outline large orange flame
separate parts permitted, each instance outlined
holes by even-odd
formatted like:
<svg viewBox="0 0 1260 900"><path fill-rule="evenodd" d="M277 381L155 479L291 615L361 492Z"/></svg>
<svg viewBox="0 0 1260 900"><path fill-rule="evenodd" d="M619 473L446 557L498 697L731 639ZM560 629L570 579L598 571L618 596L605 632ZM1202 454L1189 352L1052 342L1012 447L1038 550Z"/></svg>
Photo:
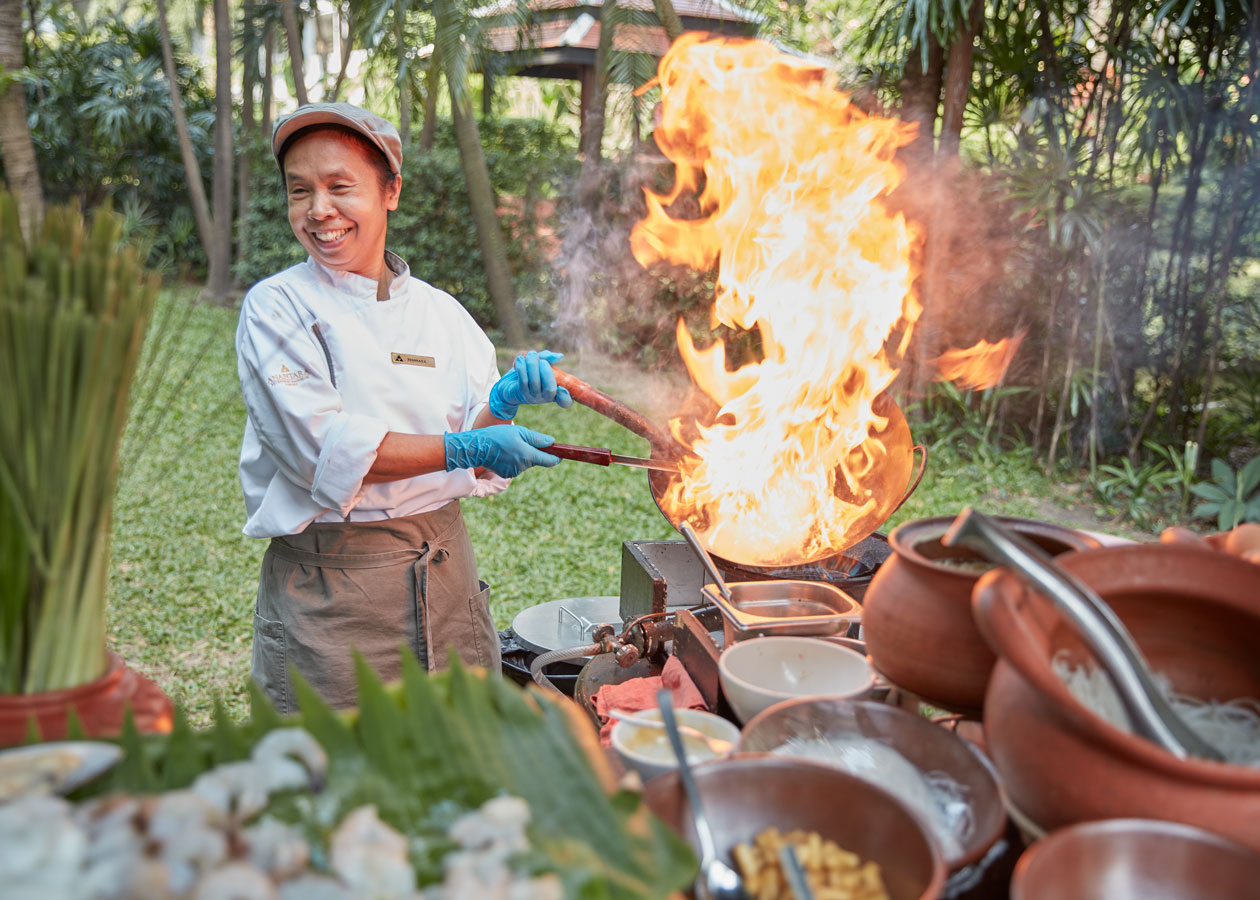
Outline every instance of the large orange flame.
<svg viewBox="0 0 1260 900"><path fill-rule="evenodd" d="M1001 383L1026 333L1025 328L1017 334L992 343L982 339L971 347L963 349L950 349L941 354L935 361L938 373L937 381L952 381L965 390L987 389Z"/></svg>
<svg viewBox="0 0 1260 900"><path fill-rule="evenodd" d="M719 408L703 422L675 418L673 433L693 451L660 501L671 519L690 518L714 553L742 563L776 565L819 559L852 544L881 523L905 489L909 464L888 466L890 427L905 429L904 418L875 399L892 383L920 307L912 289L911 251L918 238L901 216L888 213L881 202L904 176L893 154L913 139L916 126L865 114L854 106L826 71L757 41L686 34L660 62L661 122L654 136L661 149L676 165L676 184L667 196L648 192L648 216L636 226L630 240L635 257L644 264L663 259L705 270L717 263L719 279L712 319L733 328L759 330L763 359L728 372L723 342L698 350L681 320L677 330L679 349L695 383ZM700 219L674 219L665 209L684 194L699 192Z"/></svg>

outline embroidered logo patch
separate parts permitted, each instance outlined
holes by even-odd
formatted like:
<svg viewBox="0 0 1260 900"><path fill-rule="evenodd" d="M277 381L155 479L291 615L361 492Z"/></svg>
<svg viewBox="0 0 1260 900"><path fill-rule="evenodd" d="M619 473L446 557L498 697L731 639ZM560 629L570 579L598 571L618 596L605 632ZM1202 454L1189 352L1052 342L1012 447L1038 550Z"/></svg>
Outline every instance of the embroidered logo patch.
<svg viewBox="0 0 1260 900"><path fill-rule="evenodd" d="M405 365L411 365L431 368L435 368L435 359L430 356L425 356L396 352L391 353L391 359L394 364Z"/></svg>
<svg viewBox="0 0 1260 900"><path fill-rule="evenodd" d="M280 372L267 378L268 384L273 386L278 385L291 385L296 384L311 377L309 373L302 369L290 370L287 366L282 365Z"/></svg>

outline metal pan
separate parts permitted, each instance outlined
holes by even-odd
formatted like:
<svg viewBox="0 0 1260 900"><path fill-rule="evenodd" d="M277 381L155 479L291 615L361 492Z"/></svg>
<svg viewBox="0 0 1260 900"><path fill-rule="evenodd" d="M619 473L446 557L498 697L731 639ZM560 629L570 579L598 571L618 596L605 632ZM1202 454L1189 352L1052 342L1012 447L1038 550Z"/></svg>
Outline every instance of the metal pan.
<svg viewBox="0 0 1260 900"><path fill-rule="evenodd" d="M927 450L914 444L905 415L890 397L882 393L874 402L874 412L887 419L885 426L877 435L886 447L874 466L882 470L882 483L907 486L903 494L891 491L867 514L850 527L844 546L830 548L816 555L791 559L759 557L755 554L737 557L713 555L720 561L745 566L772 568L806 565L830 558L855 545L878 529L914 491L923 475L927 464ZM641 414L568 373L553 368L558 383L568 389L575 400L612 419L647 440L651 446L651 459L664 462L673 462L682 450L669 435ZM661 504L673 476L667 471L649 470L649 483L654 501L667 521L677 530L680 520L667 514ZM920 458L915 472L916 450Z"/></svg>
<svg viewBox="0 0 1260 900"><path fill-rule="evenodd" d="M874 403L875 412L888 420L885 427L877 433L885 447L882 457L874 464L882 473L881 481L889 485L905 484L904 493L889 492L865 515L854 523L846 533L844 545L830 548L813 556L803 555L793 558L766 558L753 553L738 556L713 554L711 547L705 547L720 562L725 561L744 566L773 568L806 565L830 558L855 545L873 533L905 502L917 487L926 469L927 448L914 444L907 421L897 404L886 395L881 394ZM680 521L667 513L662 505L662 500L670 484L671 474L657 470L649 470L649 481L654 501L664 517L677 529ZM915 456L920 456L916 472Z"/></svg>

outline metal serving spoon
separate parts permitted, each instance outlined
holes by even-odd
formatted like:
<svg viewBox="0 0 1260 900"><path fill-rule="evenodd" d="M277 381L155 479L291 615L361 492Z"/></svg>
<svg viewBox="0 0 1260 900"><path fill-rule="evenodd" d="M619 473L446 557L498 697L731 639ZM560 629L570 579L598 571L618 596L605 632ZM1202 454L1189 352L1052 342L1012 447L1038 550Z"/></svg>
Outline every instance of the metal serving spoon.
<svg viewBox="0 0 1260 900"><path fill-rule="evenodd" d="M724 599L730 602L732 594L730 590L706 549L702 545L697 534L687 520L682 520L678 526L680 531L700 560L710 577L714 582Z"/></svg>
<svg viewBox="0 0 1260 900"><path fill-rule="evenodd" d="M1050 598L1080 638L1102 664L1132 720L1134 731L1179 757L1191 756L1220 761L1225 759L1221 752L1188 727L1164 697L1130 633L1112 609L1089 587L1053 562L1052 558L1029 540L969 507L960 514L940 542L946 547L965 545L993 562L1006 565L1036 590Z"/></svg>
<svg viewBox="0 0 1260 900"><path fill-rule="evenodd" d="M784 843L779 850L780 863L794 900L814 900L814 895L808 883L805 871L792 844Z"/></svg>
<svg viewBox="0 0 1260 900"><path fill-rule="evenodd" d="M658 693L658 703L668 736L678 764L678 773L689 803L700 848L700 871L694 886L697 900L751 900L738 873L719 858L711 830L703 809L699 790L694 780L678 729L669 691L663 690Z"/></svg>
<svg viewBox="0 0 1260 900"><path fill-rule="evenodd" d="M714 752L720 754L727 754L733 747L733 742L709 735L698 729L690 726L679 724L678 729L681 735L698 739L705 743ZM638 716L626 711L611 708L608 712L609 717L640 726L663 730L667 728L663 721Z"/></svg>

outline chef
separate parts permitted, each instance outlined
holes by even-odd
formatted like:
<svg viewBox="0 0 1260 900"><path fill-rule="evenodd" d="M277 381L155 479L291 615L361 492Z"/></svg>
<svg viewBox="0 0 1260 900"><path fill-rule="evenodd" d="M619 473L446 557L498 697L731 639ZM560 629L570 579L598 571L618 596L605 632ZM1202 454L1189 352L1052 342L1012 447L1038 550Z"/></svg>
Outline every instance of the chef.
<svg viewBox="0 0 1260 900"><path fill-rule="evenodd" d="M560 354L533 351L518 357L511 372L499 378L493 345L456 299L412 276L406 262L385 248L388 213L399 203L401 143L397 130L383 118L347 103L306 105L276 121L271 142L286 190L290 227L309 259L257 283L244 298L236 338L238 369L247 416L239 467L247 514L244 534L270 540L263 559L254 620L252 677L282 713L296 709L289 669L294 669L336 708L356 704L353 652L358 651L387 681L400 675L402 644L430 671L445 668L452 652L466 662L498 671L500 644L488 609L489 587L479 579L459 500L502 492L511 478L530 466L554 466L560 460L544 451L553 438L510 424L521 404L573 402L550 368Z"/></svg>

